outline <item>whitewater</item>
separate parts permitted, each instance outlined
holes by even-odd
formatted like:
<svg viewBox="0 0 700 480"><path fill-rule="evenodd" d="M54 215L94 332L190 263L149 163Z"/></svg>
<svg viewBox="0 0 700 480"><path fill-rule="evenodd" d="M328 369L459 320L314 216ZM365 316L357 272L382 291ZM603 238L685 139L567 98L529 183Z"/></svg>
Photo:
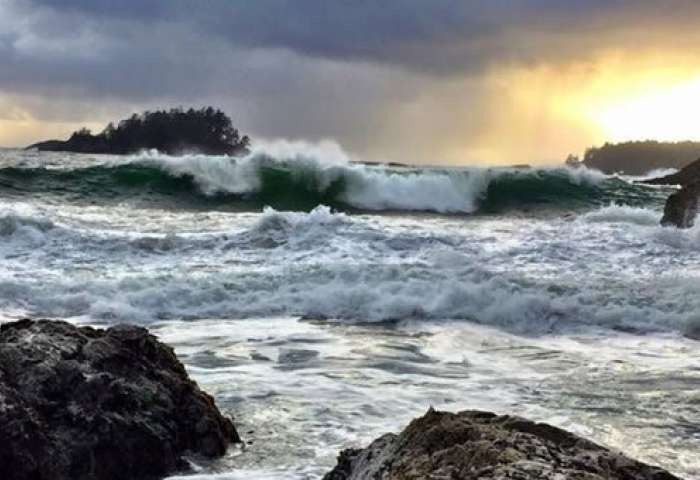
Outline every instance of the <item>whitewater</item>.
<svg viewBox="0 0 700 480"><path fill-rule="evenodd" d="M215 462L194 461L198 479L318 479L333 465L339 449L364 445L383 433L398 430L429 407L451 410L470 408L520 414L567 429L688 478L700 478L700 312L700 227L684 231L659 225L664 200L674 188L642 185L633 178L607 175L583 168L440 168L356 163L334 144L275 143L261 146L242 159L194 155L170 157L151 152L125 157L0 150L0 321L29 317L61 318L79 324L102 325L129 322L145 325L174 348L192 376L236 422L247 444Z"/></svg>

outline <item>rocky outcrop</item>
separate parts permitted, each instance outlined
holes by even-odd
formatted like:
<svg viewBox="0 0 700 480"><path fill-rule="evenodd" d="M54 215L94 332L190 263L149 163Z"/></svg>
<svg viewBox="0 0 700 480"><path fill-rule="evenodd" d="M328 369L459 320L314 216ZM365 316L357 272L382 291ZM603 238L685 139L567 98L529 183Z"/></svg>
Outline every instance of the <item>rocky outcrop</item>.
<svg viewBox="0 0 700 480"><path fill-rule="evenodd" d="M477 480L649 480L679 480L675 476L661 469L638 462L560 429L514 416L498 416L489 412L467 411L456 413L438 412L431 409L421 418L414 420L401 434L387 434L376 440L367 448L345 450L339 457L337 465L323 480Z"/></svg>
<svg viewBox="0 0 700 480"><path fill-rule="evenodd" d="M222 455L230 443L240 441L232 422L221 414L210 397L191 380L171 348L161 343L144 328L132 326L117 326L104 330L74 326L66 322L23 320L0 325L0 471L2 480L21 480L142 479L159 478L187 466L182 456L187 453L211 457Z"/></svg>
<svg viewBox="0 0 700 480"><path fill-rule="evenodd" d="M665 205L664 212L661 223L668 226L672 225L681 228L689 228L693 226L698 212L698 205L700 198L700 158L684 167L676 173L662 177L646 180L643 182L648 184L663 185L681 185L681 189L677 192L669 196Z"/></svg>
<svg viewBox="0 0 700 480"><path fill-rule="evenodd" d="M687 165L675 173L661 177L645 180L644 179L643 183L659 185L675 185L688 186L700 182L700 159L699 159Z"/></svg>
<svg viewBox="0 0 700 480"><path fill-rule="evenodd" d="M662 219L660 224L668 226L671 225L681 228L689 228L693 226L698 212L698 205L700 198L700 183L696 183L684 186L677 192L670 195L666 202Z"/></svg>

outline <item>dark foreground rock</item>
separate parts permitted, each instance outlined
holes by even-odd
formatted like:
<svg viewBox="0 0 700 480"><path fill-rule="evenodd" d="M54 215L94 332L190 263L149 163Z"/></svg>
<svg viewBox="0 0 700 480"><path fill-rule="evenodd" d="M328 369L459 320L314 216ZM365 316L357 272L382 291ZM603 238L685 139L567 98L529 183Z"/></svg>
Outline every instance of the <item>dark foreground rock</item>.
<svg viewBox="0 0 700 480"><path fill-rule="evenodd" d="M431 410L424 416L415 420L399 435L387 434L376 440L367 448L345 450L339 457L337 465L323 480L510 480L680 480L671 474L659 468L647 465L618 454L558 428L512 416L498 416L489 412L467 411L455 414Z"/></svg>
<svg viewBox="0 0 700 480"><path fill-rule="evenodd" d="M118 326L104 330L74 326L66 322L21 320L17 322L0 325L0 478L7 480L151 479L161 477L187 466L181 455L189 453L212 457L222 455L230 443L240 441L232 422L221 415L210 396L203 392L191 381L170 347L161 343L145 329L132 326Z"/></svg>

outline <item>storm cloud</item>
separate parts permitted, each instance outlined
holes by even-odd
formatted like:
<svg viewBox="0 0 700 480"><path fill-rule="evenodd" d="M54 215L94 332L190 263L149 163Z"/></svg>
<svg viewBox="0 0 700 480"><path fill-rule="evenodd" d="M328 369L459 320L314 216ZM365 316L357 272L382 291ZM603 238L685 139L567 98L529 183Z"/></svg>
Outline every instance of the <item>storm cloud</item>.
<svg viewBox="0 0 700 480"><path fill-rule="evenodd" d="M672 48L679 40L666 32L691 29L700 7L691 0L654 1L604 0L508 0L472 1L448 0L402 0L387 2L360 0L289 0L223 1L150 0L115 2L107 0L0 0L0 96L38 121L103 122L149 107L211 103L226 108L240 126L254 135L336 139L363 154L397 158L408 154L390 146L406 133L423 127L427 133L451 138L478 133L486 97L499 88L477 81L504 66L510 68L574 61L600 49L632 49L663 40ZM411 138L413 161L432 149ZM423 110L430 125L414 125ZM684 36L684 47L696 44L696 37ZM459 107L449 108L453 95L459 95ZM653 18L656 31L646 27ZM441 119L430 116L441 111Z"/></svg>

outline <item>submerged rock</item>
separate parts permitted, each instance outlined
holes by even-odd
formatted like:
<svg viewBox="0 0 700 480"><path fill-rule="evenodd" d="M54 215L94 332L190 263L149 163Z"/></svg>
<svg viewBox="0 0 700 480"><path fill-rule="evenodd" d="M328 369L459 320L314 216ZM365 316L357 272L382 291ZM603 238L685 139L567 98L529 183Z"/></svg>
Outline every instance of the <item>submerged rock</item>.
<svg viewBox="0 0 700 480"><path fill-rule="evenodd" d="M684 336L689 339L693 340L700 341L700 321L696 320L695 322L692 322L687 325L684 330Z"/></svg>
<svg viewBox="0 0 700 480"><path fill-rule="evenodd" d="M430 409L425 416L415 420L400 434L387 434L376 440L367 448L345 450L340 454L337 465L323 480L448 480L575 480L680 480L665 470L636 461L558 428L512 416L499 416L489 412L467 411L456 413L439 412Z"/></svg>
<svg viewBox="0 0 700 480"><path fill-rule="evenodd" d="M221 414L210 397L191 380L171 348L161 343L144 328L132 326L117 326L104 330L74 326L66 322L23 320L0 325L0 475L3 480L151 479L161 477L187 466L182 457L186 452L211 457L223 455L230 442L241 442L232 422Z"/></svg>

